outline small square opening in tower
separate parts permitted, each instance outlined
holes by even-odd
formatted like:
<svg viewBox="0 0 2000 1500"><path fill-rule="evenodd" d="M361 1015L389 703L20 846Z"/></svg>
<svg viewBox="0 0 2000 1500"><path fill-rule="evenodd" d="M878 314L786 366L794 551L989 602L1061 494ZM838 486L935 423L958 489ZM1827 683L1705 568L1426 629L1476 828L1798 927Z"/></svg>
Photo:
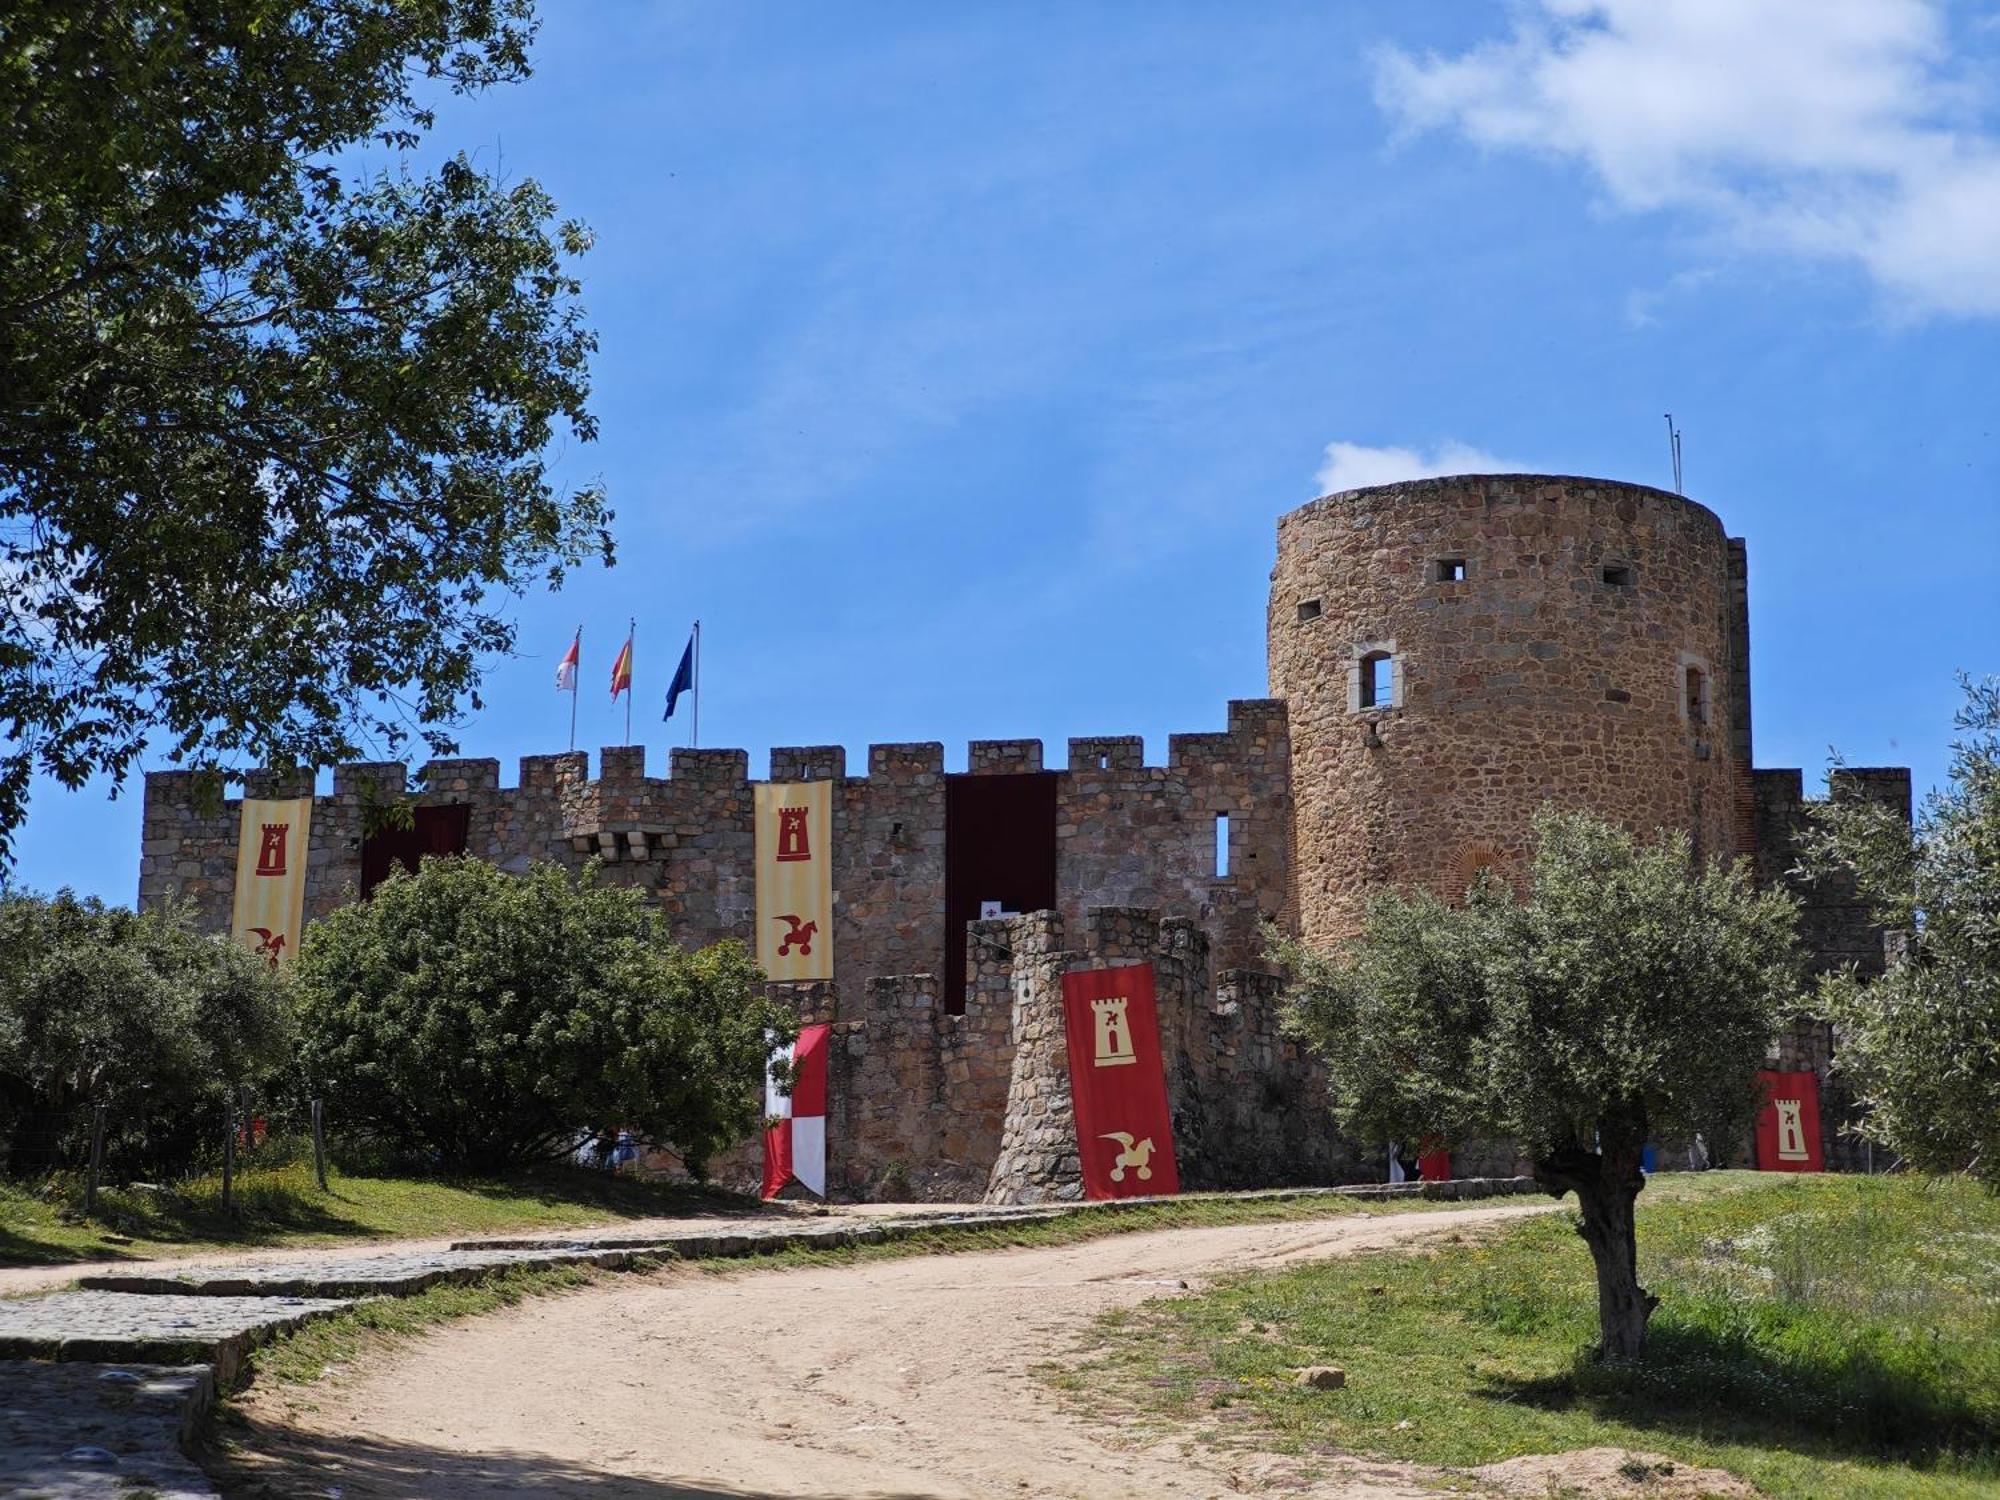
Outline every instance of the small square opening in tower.
<svg viewBox="0 0 2000 1500"><path fill-rule="evenodd" d="M1300 601L1297 606L1297 619L1299 623L1306 623L1320 618L1323 606L1318 598Z"/></svg>
<svg viewBox="0 0 2000 1500"><path fill-rule="evenodd" d="M1359 707L1366 708L1390 706L1394 700L1394 675L1393 658L1389 653L1377 651L1366 654L1360 662L1359 691Z"/></svg>
<svg viewBox="0 0 2000 1500"><path fill-rule="evenodd" d="M1459 557L1438 558L1434 564L1434 582L1464 582L1468 576L1467 560Z"/></svg>
<svg viewBox="0 0 2000 1500"><path fill-rule="evenodd" d="M1601 574L1603 583L1610 586L1623 588L1632 586L1634 579L1634 570L1627 564L1606 564L1602 567Z"/></svg>

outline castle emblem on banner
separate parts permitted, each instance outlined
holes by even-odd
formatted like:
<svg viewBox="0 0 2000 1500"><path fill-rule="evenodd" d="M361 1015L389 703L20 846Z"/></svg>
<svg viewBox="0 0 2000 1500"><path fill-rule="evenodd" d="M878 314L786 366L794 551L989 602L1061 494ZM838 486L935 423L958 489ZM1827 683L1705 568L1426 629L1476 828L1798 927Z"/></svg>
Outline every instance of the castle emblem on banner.
<svg viewBox="0 0 2000 1500"><path fill-rule="evenodd" d="M255 873L259 877L284 877L287 873L286 847L290 827L289 823L263 823L261 827L261 835Z"/></svg>
<svg viewBox="0 0 2000 1500"><path fill-rule="evenodd" d="M1118 1066L1135 1064L1137 1060L1127 1011L1128 997L1119 996L1097 999L1091 1002L1095 1021L1093 1062L1096 1067Z"/></svg>
<svg viewBox="0 0 2000 1500"><path fill-rule="evenodd" d="M1783 1161L1807 1161L1810 1156L1805 1139L1802 1120L1802 1101L1795 1098L1788 1099L1780 1098L1773 1101L1776 1110L1778 1131L1776 1156Z"/></svg>
<svg viewBox="0 0 2000 1500"><path fill-rule="evenodd" d="M778 848L774 858L780 862L808 861L812 857L810 843L808 809L802 806L789 806L779 809Z"/></svg>

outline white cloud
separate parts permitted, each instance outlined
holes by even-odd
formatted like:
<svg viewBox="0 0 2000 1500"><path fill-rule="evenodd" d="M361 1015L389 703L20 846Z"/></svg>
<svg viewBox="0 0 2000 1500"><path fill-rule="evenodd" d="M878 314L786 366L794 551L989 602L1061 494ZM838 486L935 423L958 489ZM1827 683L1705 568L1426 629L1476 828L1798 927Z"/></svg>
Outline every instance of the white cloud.
<svg viewBox="0 0 2000 1500"><path fill-rule="evenodd" d="M1315 481L1317 495L1414 479L1472 473L1509 473L1530 472L1530 466L1504 459L1456 441L1444 441L1427 453L1414 448L1391 446L1376 447L1338 441L1327 444Z"/></svg>
<svg viewBox="0 0 2000 1500"><path fill-rule="evenodd" d="M1532 150L1586 163L1617 207L1693 210L1749 248L1855 261L1909 311L2000 315L2000 141L1990 117L1992 98L1955 73L1950 36L1936 0L1533 0L1509 39L1448 57L1387 50L1376 59L1376 99L1409 130L1455 128L1483 147Z"/></svg>

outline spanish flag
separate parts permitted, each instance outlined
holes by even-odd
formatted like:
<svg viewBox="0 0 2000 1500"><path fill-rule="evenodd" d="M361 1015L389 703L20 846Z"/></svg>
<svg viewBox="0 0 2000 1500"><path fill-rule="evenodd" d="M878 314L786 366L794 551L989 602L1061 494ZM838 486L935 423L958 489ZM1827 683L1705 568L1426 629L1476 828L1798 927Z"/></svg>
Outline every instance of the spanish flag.
<svg viewBox="0 0 2000 1500"><path fill-rule="evenodd" d="M614 663L611 679L611 698L614 703L622 692L628 692L632 685L633 636L629 635Z"/></svg>

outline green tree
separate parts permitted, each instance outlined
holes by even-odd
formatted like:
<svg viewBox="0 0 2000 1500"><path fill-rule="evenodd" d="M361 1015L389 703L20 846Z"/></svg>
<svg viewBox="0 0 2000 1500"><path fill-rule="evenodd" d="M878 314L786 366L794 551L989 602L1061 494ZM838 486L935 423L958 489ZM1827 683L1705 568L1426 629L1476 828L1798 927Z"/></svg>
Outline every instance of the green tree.
<svg viewBox="0 0 2000 1500"><path fill-rule="evenodd" d="M342 1118L412 1156L433 1157L448 1170L484 1172L565 1155L586 1132L625 1127L677 1152L698 1172L712 1152L751 1133L760 1119L768 1034L792 1035L796 1024L764 995L761 973L737 943L721 943L690 954L670 941L655 907L639 892L598 885L593 867L577 878L550 864L513 877L477 860L426 859L415 877L396 875L365 902L346 906L308 928L295 966L302 1074Z"/></svg>
<svg viewBox="0 0 2000 1500"><path fill-rule="evenodd" d="M4 861L37 771L73 787L97 771L121 780L146 742L194 770L329 762L401 748L413 733L448 754L448 727L476 697L481 659L514 641L501 606L510 590L610 552L608 513L596 485L558 492L542 453L559 432L590 440L586 363L593 346L566 264L589 240L531 180L506 185L462 155L425 167L417 159L437 98L524 77L533 0L12 0L0 15L0 854Z"/></svg>
<svg viewBox="0 0 2000 1500"><path fill-rule="evenodd" d="M1820 1000L1838 1029L1837 1067L1852 1079L1866 1110L1860 1129L1925 1171L1967 1171L2000 1190L2000 678L1966 679L1947 786L1926 797L1913 828L1888 807L1840 797L1815 805L1803 852L1806 872L1820 879L1849 879L1886 929L1906 936L1905 953L1881 978L1867 982L1852 970L1822 980Z"/></svg>
<svg viewBox="0 0 2000 1500"><path fill-rule="evenodd" d="M87 1150L92 1106L108 1105L108 1154L133 1167L184 1167L203 1143L220 1141L225 1103L233 1089L265 1081L289 1054L289 1006L282 978L239 946L198 932L185 909L169 907L140 914L62 893L52 898L17 893L0 900L0 1143L8 1170L19 1171L78 1164Z"/></svg>
<svg viewBox="0 0 2000 1500"><path fill-rule="evenodd" d="M1577 1195L1578 1227L1596 1262L1602 1357L1637 1358L1656 1300L1638 1282L1634 1220L1644 1145L1654 1137L1740 1138L1759 1104L1755 1075L1798 984L1793 905L1787 897L1754 890L1743 867L1698 866L1684 836L1663 835L1649 845L1589 815L1545 811L1537 818L1529 894L1521 901L1502 882L1482 881L1457 908L1427 893L1383 893L1370 902L1362 937L1333 955L1282 942L1275 953L1293 977L1288 1022L1325 1059L1342 1128L1368 1139L1511 1137L1532 1162L1536 1181L1553 1196Z"/></svg>

